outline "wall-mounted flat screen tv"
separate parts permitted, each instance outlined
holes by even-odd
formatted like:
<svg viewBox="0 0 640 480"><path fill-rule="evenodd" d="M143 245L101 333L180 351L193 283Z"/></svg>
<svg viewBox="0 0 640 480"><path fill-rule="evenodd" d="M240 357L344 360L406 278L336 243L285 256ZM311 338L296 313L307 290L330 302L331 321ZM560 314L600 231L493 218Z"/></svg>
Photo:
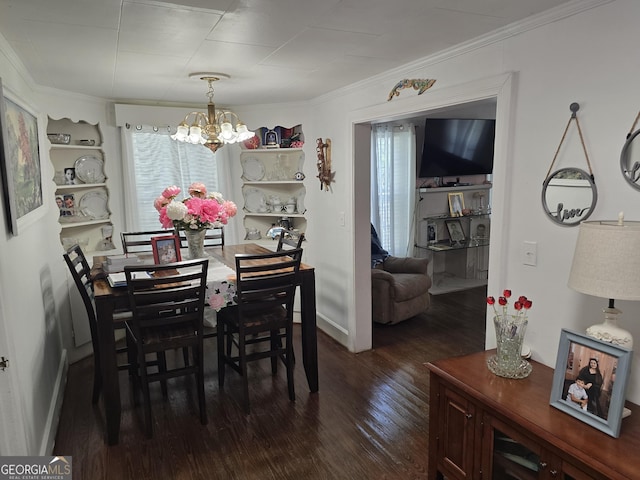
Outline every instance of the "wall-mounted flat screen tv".
<svg viewBox="0 0 640 480"><path fill-rule="evenodd" d="M420 177L440 177L485 174L492 174L493 166L495 131L495 119L445 119L427 118L425 122L424 143L418 171Z"/></svg>

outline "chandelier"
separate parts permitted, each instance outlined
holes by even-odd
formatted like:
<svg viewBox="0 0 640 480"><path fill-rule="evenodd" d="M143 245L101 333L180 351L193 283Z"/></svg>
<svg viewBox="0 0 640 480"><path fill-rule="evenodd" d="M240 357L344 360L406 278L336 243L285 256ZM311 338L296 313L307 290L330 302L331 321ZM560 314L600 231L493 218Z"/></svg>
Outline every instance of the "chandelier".
<svg viewBox="0 0 640 480"><path fill-rule="evenodd" d="M217 110L213 101L214 92L213 83L223 78L231 78L227 75L219 73L192 73L188 77L208 81L208 90L206 94L208 98L207 113L193 111L187 114L178 126L175 134L170 137L175 140L193 144L201 144L208 148L214 153L225 144L231 144L249 139L255 136L254 132L248 130L247 126L241 122L237 114L227 110Z"/></svg>

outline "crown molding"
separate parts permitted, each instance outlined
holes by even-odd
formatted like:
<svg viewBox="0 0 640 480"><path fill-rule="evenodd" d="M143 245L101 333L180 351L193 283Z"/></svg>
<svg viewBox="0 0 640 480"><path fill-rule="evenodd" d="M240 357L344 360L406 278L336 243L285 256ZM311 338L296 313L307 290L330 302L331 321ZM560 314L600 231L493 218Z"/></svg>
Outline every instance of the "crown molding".
<svg viewBox="0 0 640 480"><path fill-rule="evenodd" d="M378 87L381 83L392 82L397 82L398 78L406 77L409 73L427 68L433 65L499 42L523 33L603 5L614 2L616 0L574 0L505 26L470 40L388 71L317 97L311 100L311 104L319 104L335 98L348 95L354 92L374 85Z"/></svg>

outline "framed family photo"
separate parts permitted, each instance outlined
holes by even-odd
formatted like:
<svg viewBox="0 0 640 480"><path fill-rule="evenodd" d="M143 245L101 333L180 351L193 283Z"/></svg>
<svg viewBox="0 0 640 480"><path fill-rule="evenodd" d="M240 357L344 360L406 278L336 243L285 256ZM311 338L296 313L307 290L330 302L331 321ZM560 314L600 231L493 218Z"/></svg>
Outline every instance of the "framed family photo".
<svg viewBox="0 0 640 480"><path fill-rule="evenodd" d="M448 193L448 200L449 206L450 216L455 217L459 217L463 216L463 210L465 209L464 202L464 195L461 191L456 193Z"/></svg>
<svg viewBox="0 0 640 480"><path fill-rule="evenodd" d="M452 243L460 243L460 244L464 243L466 239L462 225L461 220L446 220L445 222L447 229L448 233Z"/></svg>
<svg viewBox="0 0 640 480"><path fill-rule="evenodd" d="M427 222L426 228L427 236L427 241L428 245L433 245L433 244L437 243L438 238L437 237L437 224L434 222Z"/></svg>
<svg viewBox="0 0 640 480"><path fill-rule="evenodd" d="M618 438L624 412L625 394L630 368L631 350L581 334L562 329L552 387L550 405L562 411L613 437Z"/></svg>
<svg viewBox="0 0 640 480"><path fill-rule="evenodd" d="M180 241L178 235L169 235L167 236L159 236L151 238L154 259L154 263L159 264L166 264L181 261L180 246Z"/></svg>
<svg viewBox="0 0 640 480"><path fill-rule="evenodd" d="M38 123L36 115L13 99L4 90L0 79L0 163L4 196L4 202L9 230L14 236L19 234L19 229L35 220L37 210L44 210L42 186L42 175L39 151Z"/></svg>

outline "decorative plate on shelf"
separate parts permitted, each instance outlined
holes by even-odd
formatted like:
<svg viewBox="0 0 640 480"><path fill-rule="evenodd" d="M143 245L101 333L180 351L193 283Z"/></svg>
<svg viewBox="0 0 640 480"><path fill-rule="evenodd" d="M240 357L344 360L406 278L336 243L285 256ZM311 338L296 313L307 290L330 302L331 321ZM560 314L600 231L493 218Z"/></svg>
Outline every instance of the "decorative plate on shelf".
<svg viewBox="0 0 640 480"><path fill-rule="evenodd" d="M242 160L243 176L246 180L251 181L259 181L263 179L265 174L265 167L263 162L259 159L255 157L249 157Z"/></svg>
<svg viewBox="0 0 640 480"><path fill-rule="evenodd" d="M104 219L109 217L109 212L107 206L108 197L105 193L97 191L91 191L82 196L79 203L80 212L85 216L95 220Z"/></svg>
<svg viewBox="0 0 640 480"><path fill-rule="evenodd" d="M251 213L263 213L267 211L267 206L265 194L261 190L254 188L249 188L244 191L245 200L245 204L244 208Z"/></svg>
<svg viewBox="0 0 640 480"><path fill-rule="evenodd" d="M74 165L76 177L85 183L103 183L105 180L105 176L103 170L103 161L97 157L88 155L80 157L76 160Z"/></svg>

